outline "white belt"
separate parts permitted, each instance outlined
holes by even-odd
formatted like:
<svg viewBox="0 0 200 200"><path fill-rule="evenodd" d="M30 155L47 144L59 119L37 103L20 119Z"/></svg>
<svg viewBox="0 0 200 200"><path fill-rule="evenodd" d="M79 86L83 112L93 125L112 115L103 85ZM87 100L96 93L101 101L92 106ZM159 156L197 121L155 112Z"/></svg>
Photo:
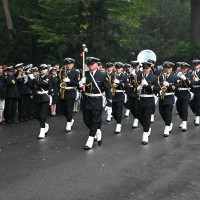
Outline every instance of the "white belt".
<svg viewBox="0 0 200 200"><path fill-rule="evenodd" d="M85 92L84 94L87 96L94 97L98 97L103 95L99 93L98 94L88 93Z"/></svg>
<svg viewBox="0 0 200 200"><path fill-rule="evenodd" d="M165 93L165 96L174 95L174 93L172 92L170 93Z"/></svg>
<svg viewBox="0 0 200 200"><path fill-rule="evenodd" d="M75 89L77 88L75 87L65 87L66 90Z"/></svg>
<svg viewBox="0 0 200 200"><path fill-rule="evenodd" d="M149 94L141 94L140 97L154 97L156 95L151 94L153 95Z"/></svg>
<svg viewBox="0 0 200 200"><path fill-rule="evenodd" d="M117 90L114 92L120 93L120 92L124 93L126 91L122 90Z"/></svg>
<svg viewBox="0 0 200 200"><path fill-rule="evenodd" d="M178 88L179 91L187 90L191 90L188 88Z"/></svg>
<svg viewBox="0 0 200 200"><path fill-rule="evenodd" d="M200 86L200 85L193 85L193 88L199 88Z"/></svg>
<svg viewBox="0 0 200 200"><path fill-rule="evenodd" d="M48 91L37 91L37 94L41 95L44 94L48 94Z"/></svg>

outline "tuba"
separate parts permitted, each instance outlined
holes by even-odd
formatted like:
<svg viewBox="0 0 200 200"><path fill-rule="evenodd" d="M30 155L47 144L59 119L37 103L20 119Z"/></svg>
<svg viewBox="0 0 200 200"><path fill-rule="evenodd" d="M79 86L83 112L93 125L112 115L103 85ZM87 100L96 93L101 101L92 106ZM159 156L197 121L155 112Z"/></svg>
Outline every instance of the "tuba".
<svg viewBox="0 0 200 200"><path fill-rule="evenodd" d="M144 62L146 62L150 59L154 61L155 63L157 59L157 58L155 53L151 50L144 50L140 52L137 57L137 61L141 63L140 64Z"/></svg>
<svg viewBox="0 0 200 200"><path fill-rule="evenodd" d="M154 60L152 61L156 62L157 58L155 53L151 50L144 50L140 52L137 57L137 60L140 64L144 62L148 62L149 59ZM140 90L139 96L138 100L140 100L140 97L142 90ZM146 79L144 77L144 74L142 74L142 79Z"/></svg>

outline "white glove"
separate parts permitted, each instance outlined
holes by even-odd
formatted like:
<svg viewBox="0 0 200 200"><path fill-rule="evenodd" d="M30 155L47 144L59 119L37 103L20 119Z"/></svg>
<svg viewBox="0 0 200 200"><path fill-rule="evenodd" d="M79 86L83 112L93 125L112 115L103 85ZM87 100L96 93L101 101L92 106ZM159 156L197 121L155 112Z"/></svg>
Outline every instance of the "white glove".
<svg viewBox="0 0 200 200"><path fill-rule="evenodd" d="M82 81L79 81L79 86L82 87L86 82L86 78L85 77L80 80Z"/></svg>
<svg viewBox="0 0 200 200"><path fill-rule="evenodd" d="M182 74L182 72L178 72L177 77L179 77L179 79Z"/></svg>
<svg viewBox="0 0 200 200"><path fill-rule="evenodd" d="M25 76L24 79L24 83L27 83L28 81L28 76Z"/></svg>
<svg viewBox="0 0 200 200"><path fill-rule="evenodd" d="M148 86L148 81L147 83L146 79L143 79L141 83L141 85L145 85Z"/></svg>
<svg viewBox="0 0 200 200"><path fill-rule="evenodd" d="M135 70L134 68L131 73L134 77L136 75Z"/></svg>
<svg viewBox="0 0 200 200"><path fill-rule="evenodd" d="M165 81L163 83L164 86L168 87L169 86L169 82Z"/></svg>
<svg viewBox="0 0 200 200"><path fill-rule="evenodd" d="M137 87L137 92L140 93L143 87L144 86L140 85Z"/></svg>
<svg viewBox="0 0 200 200"><path fill-rule="evenodd" d="M35 79L35 76L33 74L31 74L29 75L30 79L33 79L31 80Z"/></svg>
<svg viewBox="0 0 200 200"><path fill-rule="evenodd" d="M186 80L186 79L185 75L181 74L183 75L180 75L180 77L182 80Z"/></svg>
<svg viewBox="0 0 200 200"><path fill-rule="evenodd" d="M200 81L199 80L199 78L195 77L194 80L196 82Z"/></svg>
<svg viewBox="0 0 200 200"><path fill-rule="evenodd" d="M67 83L71 82L69 81L71 80L67 77L68 78L64 78L63 81Z"/></svg>
<svg viewBox="0 0 200 200"><path fill-rule="evenodd" d="M117 79L115 79L114 82L115 84L119 84L121 82Z"/></svg>

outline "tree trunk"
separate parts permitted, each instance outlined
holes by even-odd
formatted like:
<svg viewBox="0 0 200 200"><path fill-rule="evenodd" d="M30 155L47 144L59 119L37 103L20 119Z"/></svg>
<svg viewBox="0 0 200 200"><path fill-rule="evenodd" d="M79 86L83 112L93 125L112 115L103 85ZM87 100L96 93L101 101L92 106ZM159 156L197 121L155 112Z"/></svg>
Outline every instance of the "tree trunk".
<svg viewBox="0 0 200 200"><path fill-rule="evenodd" d="M200 0L191 0L191 39L193 43L195 43L200 42Z"/></svg>
<svg viewBox="0 0 200 200"><path fill-rule="evenodd" d="M7 26L9 34L10 39L12 39L11 31L13 30L13 25L11 16L8 6L8 0L2 0L4 9L4 11L6 19Z"/></svg>

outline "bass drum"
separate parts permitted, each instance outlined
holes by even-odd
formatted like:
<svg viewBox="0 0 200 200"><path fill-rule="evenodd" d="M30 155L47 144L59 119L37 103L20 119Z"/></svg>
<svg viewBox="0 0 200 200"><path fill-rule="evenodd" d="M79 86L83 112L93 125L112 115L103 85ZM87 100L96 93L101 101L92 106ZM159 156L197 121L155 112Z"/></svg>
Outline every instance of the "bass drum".
<svg viewBox="0 0 200 200"><path fill-rule="evenodd" d="M155 53L151 50L144 50L140 52L137 57L137 61L141 63L146 62L150 59L156 62L157 58Z"/></svg>

